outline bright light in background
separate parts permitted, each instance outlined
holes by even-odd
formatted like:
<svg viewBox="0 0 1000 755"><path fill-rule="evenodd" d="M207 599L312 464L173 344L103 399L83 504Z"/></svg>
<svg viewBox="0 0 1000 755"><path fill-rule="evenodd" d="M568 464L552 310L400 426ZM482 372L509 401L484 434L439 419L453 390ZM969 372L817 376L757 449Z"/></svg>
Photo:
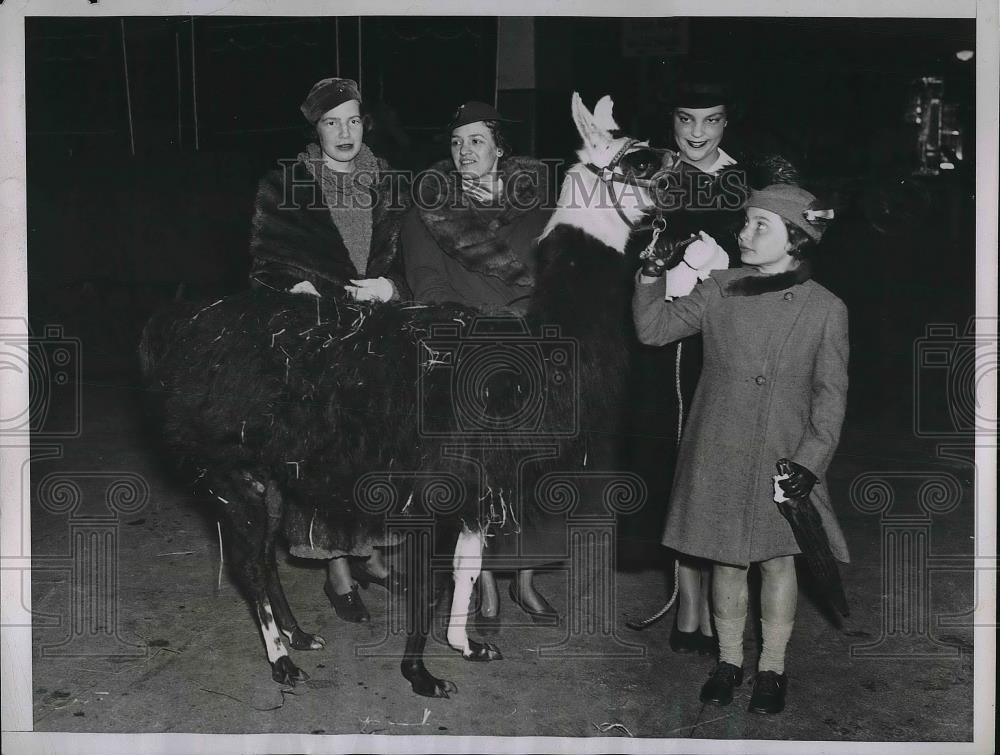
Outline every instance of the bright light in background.
<svg viewBox="0 0 1000 755"><path fill-rule="evenodd" d="M974 57L974 51L970 50L962 50L955 53L956 58L962 62L966 62L970 60Z"/></svg>

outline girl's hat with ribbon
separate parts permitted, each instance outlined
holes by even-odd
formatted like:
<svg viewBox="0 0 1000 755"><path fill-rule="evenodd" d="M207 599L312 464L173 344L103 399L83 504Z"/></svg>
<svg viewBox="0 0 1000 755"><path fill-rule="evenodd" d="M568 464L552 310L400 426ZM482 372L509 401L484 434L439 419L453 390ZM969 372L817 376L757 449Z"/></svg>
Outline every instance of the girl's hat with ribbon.
<svg viewBox="0 0 1000 755"><path fill-rule="evenodd" d="M773 184L762 189L752 191L746 205L752 207L770 211L775 213L788 222L801 229L811 239L816 242L820 241L826 228L826 221L832 220L835 214L833 209L821 207L814 195L800 187L788 184Z"/></svg>

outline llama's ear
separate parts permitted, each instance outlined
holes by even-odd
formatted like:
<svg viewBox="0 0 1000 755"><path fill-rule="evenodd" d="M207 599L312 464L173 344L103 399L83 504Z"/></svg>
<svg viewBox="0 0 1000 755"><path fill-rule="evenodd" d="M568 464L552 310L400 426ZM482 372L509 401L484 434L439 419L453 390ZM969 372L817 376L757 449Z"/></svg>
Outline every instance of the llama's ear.
<svg viewBox="0 0 1000 755"><path fill-rule="evenodd" d="M594 110L593 119L596 125L608 131L618 130L620 127L616 122L612 113L614 105L612 98L607 94L598 101Z"/></svg>
<svg viewBox="0 0 1000 755"><path fill-rule="evenodd" d="M591 122L593 117L583 103L579 93L574 91L571 100L571 110L574 123L581 137L587 142L588 140L587 134L592 130Z"/></svg>
<svg viewBox="0 0 1000 755"><path fill-rule="evenodd" d="M610 134L595 123L594 117L586 107L578 93L574 92L572 96L572 115L576 126L585 146L595 148L610 139Z"/></svg>

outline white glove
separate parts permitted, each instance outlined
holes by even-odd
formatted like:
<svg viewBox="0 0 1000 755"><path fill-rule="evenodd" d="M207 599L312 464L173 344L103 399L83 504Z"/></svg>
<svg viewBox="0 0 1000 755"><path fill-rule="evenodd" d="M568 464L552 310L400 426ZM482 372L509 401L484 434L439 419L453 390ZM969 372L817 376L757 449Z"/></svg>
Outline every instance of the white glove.
<svg viewBox="0 0 1000 755"><path fill-rule="evenodd" d="M699 280L705 280L713 270L728 269L728 257L725 252L712 237L703 231L699 232L700 239L692 243L685 251L684 262L697 271Z"/></svg>
<svg viewBox="0 0 1000 755"><path fill-rule="evenodd" d="M317 291L311 282L307 281L301 281L294 285L289 291L289 293L298 294L306 294L321 298L321 294Z"/></svg>
<svg viewBox="0 0 1000 755"><path fill-rule="evenodd" d="M349 282L354 285L345 286L345 290L357 301L371 301L386 302L391 300L395 295L396 291L391 281L384 277L355 280Z"/></svg>
<svg viewBox="0 0 1000 755"><path fill-rule="evenodd" d="M713 270L728 269L728 256L712 237L703 231L699 231L700 238L687 246L682 262L665 273L666 293L665 298L669 300L678 297L690 294L697 282L708 278Z"/></svg>
<svg viewBox="0 0 1000 755"><path fill-rule="evenodd" d="M774 494L773 498L776 503L784 502L790 499L785 495L784 490L780 487L779 482L788 479L789 475L785 474L773 475Z"/></svg>

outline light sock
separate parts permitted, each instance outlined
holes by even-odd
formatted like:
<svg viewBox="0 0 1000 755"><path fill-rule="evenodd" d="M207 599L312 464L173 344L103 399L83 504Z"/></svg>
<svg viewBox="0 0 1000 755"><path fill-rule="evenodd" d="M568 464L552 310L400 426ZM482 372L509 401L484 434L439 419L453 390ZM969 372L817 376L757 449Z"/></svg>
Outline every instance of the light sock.
<svg viewBox="0 0 1000 755"><path fill-rule="evenodd" d="M758 672L771 671L780 674L784 673L784 663L786 647L794 626L794 622L786 623L771 622L761 619L763 645L761 655L758 664Z"/></svg>
<svg viewBox="0 0 1000 755"><path fill-rule="evenodd" d="M714 613L715 626L719 644L719 662L726 662L738 667L742 667L743 661L743 638L746 619L746 615L734 618L723 618Z"/></svg>

